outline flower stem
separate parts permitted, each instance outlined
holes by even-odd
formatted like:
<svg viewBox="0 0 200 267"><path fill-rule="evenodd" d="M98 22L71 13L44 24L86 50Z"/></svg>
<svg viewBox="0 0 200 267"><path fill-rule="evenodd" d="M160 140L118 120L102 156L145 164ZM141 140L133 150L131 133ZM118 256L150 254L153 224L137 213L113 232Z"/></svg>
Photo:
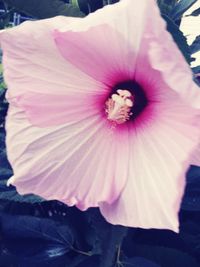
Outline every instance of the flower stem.
<svg viewBox="0 0 200 267"><path fill-rule="evenodd" d="M120 248L124 238L126 236L128 229L127 227L117 226L110 225L110 229L106 236L106 241L105 239L102 245L102 255L101 262L99 267L111 267L115 266L116 262L119 261L119 248Z"/></svg>

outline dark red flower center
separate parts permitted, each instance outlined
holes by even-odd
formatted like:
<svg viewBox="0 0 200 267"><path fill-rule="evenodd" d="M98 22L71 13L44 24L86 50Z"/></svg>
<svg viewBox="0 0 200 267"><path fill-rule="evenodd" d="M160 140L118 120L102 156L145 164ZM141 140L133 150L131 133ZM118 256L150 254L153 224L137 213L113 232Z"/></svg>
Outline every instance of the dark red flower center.
<svg viewBox="0 0 200 267"><path fill-rule="evenodd" d="M130 120L133 120L141 114L148 104L148 100L144 90L137 82L133 81L124 81L126 82L121 82L115 85L112 89L111 93L108 98L108 99L105 104L105 109L107 117L107 119L116 124L122 124Z"/></svg>

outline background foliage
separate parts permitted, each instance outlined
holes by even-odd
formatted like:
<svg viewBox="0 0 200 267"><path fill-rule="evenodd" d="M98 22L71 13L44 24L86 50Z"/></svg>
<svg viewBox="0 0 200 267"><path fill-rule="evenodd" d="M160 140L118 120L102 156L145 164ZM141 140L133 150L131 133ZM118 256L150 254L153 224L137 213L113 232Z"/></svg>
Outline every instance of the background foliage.
<svg viewBox="0 0 200 267"><path fill-rule="evenodd" d="M3 81L2 69L0 65L0 267L52 267L151 267L200 267L200 168L193 166L188 170L186 191L179 216L181 224L179 235L167 230L147 230L114 226L107 223L100 214L98 209L90 209L83 213L75 208L69 208L65 205L57 201L46 201L34 195L21 196L17 194L15 187L6 187L6 181L12 174L12 170L6 156L5 139L5 121L8 105L5 99L6 87ZM0 17L0 24L1 28L7 27L12 19L13 13L17 11L36 19L51 17L56 15L77 16L82 17L106 4L111 4L118 1L84 0L69 1L53 0L5 0L1 2L3 10ZM190 47L179 28L182 15L188 8L196 2L195 0L157 0L163 17L166 21L168 30L172 35L189 64L193 61L192 54L200 50L200 37L199 35ZM193 69L197 84L200 71L200 65ZM200 9L196 9L190 16L196 16L200 15Z"/></svg>

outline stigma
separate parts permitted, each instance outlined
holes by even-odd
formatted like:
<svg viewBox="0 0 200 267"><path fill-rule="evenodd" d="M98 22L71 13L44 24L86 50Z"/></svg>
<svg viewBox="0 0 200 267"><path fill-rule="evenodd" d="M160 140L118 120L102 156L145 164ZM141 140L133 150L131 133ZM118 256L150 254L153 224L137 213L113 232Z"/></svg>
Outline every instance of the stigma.
<svg viewBox="0 0 200 267"><path fill-rule="evenodd" d="M122 124L128 121L130 118L132 114L131 110L134 104L134 98L130 91L126 90L119 89L115 92L117 93L112 94L110 98L106 101L105 106L105 110L107 117L107 119L115 124Z"/></svg>

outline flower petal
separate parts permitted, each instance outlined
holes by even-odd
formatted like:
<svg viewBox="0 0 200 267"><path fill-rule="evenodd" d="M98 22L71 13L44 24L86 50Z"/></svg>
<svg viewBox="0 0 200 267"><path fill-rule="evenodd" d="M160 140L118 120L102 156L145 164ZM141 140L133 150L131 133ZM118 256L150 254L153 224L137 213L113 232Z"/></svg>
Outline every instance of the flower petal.
<svg viewBox="0 0 200 267"><path fill-rule="evenodd" d="M182 96L184 100L188 102L192 106L200 109L200 91L198 87L194 82L192 72L190 67L186 61L177 45L170 34L166 31L166 24L160 15L160 12L157 5L156 6L156 1L152 1L151 10L147 15L146 20L146 25L143 36L142 41L141 48L138 56L143 55L149 60L152 68L158 71L162 74L163 78L170 88L174 90ZM141 61L140 68L144 67ZM146 48L144 48L146 43Z"/></svg>
<svg viewBox="0 0 200 267"><path fill-rule="evenodd" d="M178 213L184 189L185 181L185 175L190 163L188 159L199 140L199 132L198 128L195 124L196 111L189 108L184 104L182 104L176 99L179 103L178 105L175 101L163 104L161 104L154 122L155 123L147 124L130 131L130 148L129 171L128 180L124 189L119 198L111 205L102 202L101 208L101 212L110 223L125 225L133 227L149 228L170 229L176 232L178 231Z"/></svg>
<svg viewBox="0 0 200 267"><path fill-rule="evenodd" d="M95 79L101 81L107 85L112 85L120 80L127 80L135 76L138 68L143 70L143 63L148 60L152 69L156 70L162 74L163 78L168 86L179 94L194 107L200 107L200 91L197 85L193 82L193 78L191 70L173 39L166 29L166 24L160 15L160 12L155 0L151 0L147 1L143 0L139 2L135 0L122 0L120 3L106 7L90 15L84 19L67 25L60 31L55 31L55 37L57 45L61 53L64 57L68 61ZM132 10L132 6L137 7ZM149 72L146 76L151 75Z"/></svg>
<svg viewBox="0 0 200 267"><path fill-rule="evenodd" d="M135 0L125 0L113 5L107 6L88 16L81 21L73 23L54 33L55 38L58 48L65 59L70 62L78 68L95 79L104 83L112 87L116 82L133 78L135 69L134 66L136 61L137 55L141 40L141 37L145 22L144 18L146 9L146 5L143 1L138 5ZM135 3L138 8L131 8Z"/></svg>
<svg viewBox="0 0 200 267"><path fill-rule="evenodd" d="M3 51L4 77L7 85L9 89L7 95L9 102L16 106L20 107L27 112L27 116L32 123L41 127L55 125L76 119L80 120L86 116L86 109L89 115L96 102L96 99L101 97L107 90L102 84L94 80L73 66L62 57L58 51L52 38L52 32L55 27L61 28L64 25L78 19L62 17L56 17L56 18L38 21L27 22L17 27L1 32L0 36L0 40ZM77 108L76 114L72 113L71 105ZM97 109L93 109L95 114Z"/></svg>
<svg viewBox="0 0 200 267"><path fill-rule="evenodd" d="M27 93L22 96L12 100L12 104L16 103L16 106L22 107L25 111L30 122L34 125L41 127L48 127L52 126L59 125L69 122L79 123L81 121L89 118L97 114L101 115L103 108L101 105L102 101L102 96L82 94L78 94L70 95L68 94L64 95L60 95L33 93Z"/></svg>
<svg viewBox="0 0 200 267"><path fill-rule="evenodd" d="M200 143L192 155L191 162L190 163L191 165L200 166Z"/></svg>
<svg viewBox="0 0 200 267"><path fill-rule="evenodd" d="M76 205L81 209L85 209L98 206L100 201L112 203L119 195L125 184L127 176L129 148L127 141L127 130L120 134L114 131L106 125L106 121L100 117L94 116L78 123L70 123L52 127L44 128L33 127L26 119L23 112L19 109L11 106L9 110L6 127L7 131L7 141L8 157L13 167L14 175L8 182L17 187L18 192L21 194L34 193L48 199L57 199L69 205ZM121 143L124 144L121 148Z"/></svg>

